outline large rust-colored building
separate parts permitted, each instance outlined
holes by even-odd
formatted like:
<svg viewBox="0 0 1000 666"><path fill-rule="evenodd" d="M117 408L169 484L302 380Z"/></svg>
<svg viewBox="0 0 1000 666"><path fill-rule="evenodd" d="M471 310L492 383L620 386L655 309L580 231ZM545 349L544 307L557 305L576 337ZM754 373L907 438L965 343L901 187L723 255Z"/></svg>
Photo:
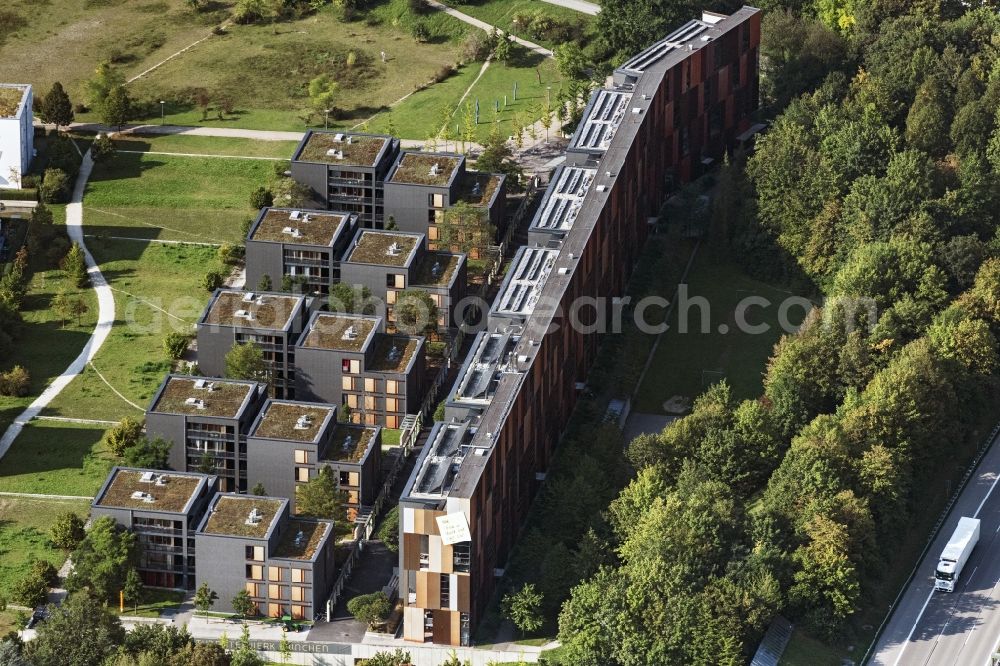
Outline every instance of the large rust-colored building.
<svg viewBox="0 0 1000 666"><path fill-rule="evenodd" d="M599 337L572 330L566 316L573 302L582 297L610 298L621 295L653 219L673 187L696 176L750 128L750 116L758 105L759 10L746 6L731 16L705 13L622 65L609 87L595 92L567 151L568 165L597 169L576 214L560 220L561 238L546 242L558 252L536 286L508 279L497 298L497 303L510 303L518 318L490 316L491 333L512 334L482 338L474 350L487 360L468 364L463 384L479 403L463 419L436 424L401 498L400 596L404 604L404 638L464 646L484 612L577 398L577 391L595 357ZM505 340L502 350L483 352L481 345L497 344Z"/></svg>

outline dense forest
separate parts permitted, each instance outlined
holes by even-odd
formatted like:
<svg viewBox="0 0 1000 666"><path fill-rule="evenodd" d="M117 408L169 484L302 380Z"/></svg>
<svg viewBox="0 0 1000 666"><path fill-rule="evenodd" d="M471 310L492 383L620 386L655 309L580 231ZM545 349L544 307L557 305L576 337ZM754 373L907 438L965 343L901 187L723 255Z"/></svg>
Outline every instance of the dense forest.
<svg viewBox="0 0 1000 666"><path fill-rule="evenodd" d="M997 337L1000 333L1000 128L1000 18L991 4L917 0L767 2L762 51L762 103L775 120L748 160L723 167L713 218L736 255L753 258L747 270L804 283L824 300L797 333L780 340L766 369L763 396L738 403L723 382L697 398L691 413L655 436L643 436L627 447L634 478L591 525L613 556L573 589L558 615L564 662L580 666L744 663L772 618L780 612L821 639L835 639L867 604L894 564L898 543L948 473L969 463L993 423L1000 398ZM662 33L662 26L622 9L639 3L610 1L598 21L617 30L590 54L611 59ZM694 5L661 0L667 22L691 16Z"/></svg>

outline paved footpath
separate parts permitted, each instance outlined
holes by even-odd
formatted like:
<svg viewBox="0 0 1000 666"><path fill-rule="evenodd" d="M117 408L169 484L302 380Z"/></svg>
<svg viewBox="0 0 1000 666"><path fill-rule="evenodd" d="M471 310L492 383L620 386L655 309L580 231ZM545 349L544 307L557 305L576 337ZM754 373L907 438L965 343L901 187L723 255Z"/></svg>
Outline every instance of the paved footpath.
<svg viewBox="0 0 1000 666"><path fill-rule="evenodd" d="M94 357L107 338L115 319L115 304L112 292L84 241L82 203L85 187L93 166L89 150L83 159L70 202L66 208L66 226L70 239L81 247L85 256L89 278L98 296L98 318L94 331L75 360L57 377L44 390L14 421L0 437L0 459L4 456L24 426L34 418L80 373Z"/></svg>
<svg viewBox="0 0 1000 666"><path fill-rule="evenodd" d="M469 15L454 9L436 0L427 0L429 5L451 16L468 24L479 28L487 32L492 32L495 26L475 18ZM553 57L552 51L532 42L513 36L515 42L528 49L546 57Z"/></svg>
<svg viewBox="0 0 1000 666"><path fill-rule="evenodd" d="M583 13L591 15L597 15L600 11L600 5L582 0L543 0L547 3L571 9Z"/></svg>

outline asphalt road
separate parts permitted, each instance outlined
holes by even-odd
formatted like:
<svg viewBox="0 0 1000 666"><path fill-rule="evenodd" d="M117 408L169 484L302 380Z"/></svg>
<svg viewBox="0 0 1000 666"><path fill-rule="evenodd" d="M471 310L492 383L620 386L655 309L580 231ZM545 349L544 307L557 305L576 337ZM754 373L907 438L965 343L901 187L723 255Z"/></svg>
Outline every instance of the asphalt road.
<svg viewBox="0 0 1000 666"><path fill-rule="evenodd" d="M1000 447L995 439L923 560L880 639L870 663L879 666L989 666L991 655L1000 640L1000 483ZM934 572L940 555L961 516L977 517L981 520L980 539L961 575L955 593L934 592Z"/></svg>

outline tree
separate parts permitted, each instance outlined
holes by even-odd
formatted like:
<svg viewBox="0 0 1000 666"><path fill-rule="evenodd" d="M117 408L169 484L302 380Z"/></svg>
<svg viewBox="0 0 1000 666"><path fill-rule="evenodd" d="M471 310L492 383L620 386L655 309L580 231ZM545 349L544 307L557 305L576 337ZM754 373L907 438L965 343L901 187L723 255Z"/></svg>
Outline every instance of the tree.
<svg viewBox="0 0 1000 666"><path fill-rule="evenodd" d="M59 515L50 530L50 537L54 545L65 550L74 550L86 536L83 519L77 514L73 512L66 512Z"/></svg>
<svg viewBox="0 0 1000 666"><path fill-rule="evenodd" d="M51 309L59 316L62 328L66 325L67 321L72 315L72 310L69 297L64 291L58 291L52 299Z"/></svg>
<svg viewBox="0 0 1000 666"><path fill-rule="evenodd" d="M101 105L101 113L102 121L107 125L116 126L120 132L122 127L131 117L132 113L132 103L129 95L124 85L118 85L111 89Z"/></svg>
<svg viewBox="0 0 1000 666"><path fill-rule="evenodd" d="M81 288L88 286L89 280L84 253L80 245L74 242L67 253L62 262L62 269L71 280L76 287Z"/></svg>
<svg viewBox="0 0 1000 666"><path fill-rule="evenodd" d="M240 590L235 596L232 601L232 606L235 612L245 618L247 618L256 613L256 605L251 598L249 594L246 590Z"/></svg>
<svg viewBox="0 0 1000 666"><path fill-rule="evenodd" d="M933 156L942 156L949 148L949 130L951 123L951 108L948 90L939 76L929 76L918 89L915 100L909 110L906 120L906 139L909 144Z"/></svg>
<svg viewBox="0 0 1000 666"><path fill-rule="evenodd" d="M40 104L39 114L43 122L54 124L58 127L70 125L74 119L74 114L72 104L68 95L63 88L60 82L55 82Z"/></svg>
<svg viewBox="0 0 1000 666"><path fill-rule="evenodd" d="M105 437L105 442L109 450L116 456L120 457L124 455L126 450L138 444L142 436L143 424L141 420L130 417L125 417L108 431Z"/></svg>
<svg viewBox="0 0 1000 666"><path fill-rule="evenodd" d="M39 625L36 638L27 647L31 661L39 665L72 664L76 666L99 666L116 651L117 647L124 641L125 633L118 618L106 608L104 602L84 593L70 595L65 602L57 606L48 606L49 618Z"/></svg>
<svg viewBox="0 0 1000 666"><path fill-rule="evenodd" d="M66 581L66 588L72 592L88 589L98 599L109 600L124 586L125 576L135 561L136 555L135 535L118 527L112 518L105 516L93 521L92 527L73 554L74 567Z"/></svg>
<svg viewBox="0 0 1000 666"><path fill-rule="evenodd" d="M376 536L385 546L390 552L394 553L398 552L399 544L399 506L397 504L386 514L377 532Z"/></svg>
<svg viewBox="0 0 1000 666"><path fill-rule="evenodd" d="M149 469L156 469L165 470L170 468L168 463L171 443L159 437L151 439L143 437L134 445L125 450L124 461L127 466Z"/></svg>
<svg viewBox="0 0 1000 666"><path fill-rule="evenodd" d="M204 612L208 612L214 604L218 597L217 593L210 589L207 582L203 582L197 590L194 599L194 604L197 610Z"/></svg>
<svg viewBox="0 0 1000 666"><path fill-rule="evenodd" d="M377 629L388 617L392 610L392 604L384 592L380 591L374 593L356 596L347 602L347 610L358 620L364 623L371 629Z"/></svg>
<svg viewBox="0 0 1000 666"><path fill-rule="evenodd" d="M250 206L255 209L259 209L271 206L274 204L274 198L272 192L265 187L261 186L252 192L249 199Z"/></svg>
<svg viewBox="0 0 1000 666"><path fill-rule="evenodd" d="M187 657L190 653L194 643L185 626L177 627L155 623L147 624L143 623L137 625L131 630L127 632L123 647L125 652L129 655L137 657L139 664L154 663L164 664L168 663L178 665L192 663L187 659L181 660L177 657L181 655Z"/></svg>
<svg viewBox="0 0 1000 666"><path fill-rule="evenodd" d="M46 604L50 583L41 572L33 568L18 580L11 589L12 600L17 604L33 608Z"/></svg>
<svg viewBox="0 0 1000 666"><path fill-rule="evenodd" d="M493 42L493 58L505 65L509 62L513 54L513 43L510 35L503 31L495 28L492 36Z"/></svg>
<svg viewBox="0 0 1000 666"><path fill-rule="evenodd" d="M77 324L78 326L82 325L82 316L89 312L89 307L86 302L81 296L77 295L68 300L68 310L71 316L74 316L77 320Z"/></svg>
<svg viewBox="0 0 1000 666"><path fill-rule="evenodd" d="M330 78L329 74L323 73L309 81L308 92L311 107L318 113L325 114L333 108L334 96L338 84Z"/></svg>
<svg viewBox="0 0 1000 666"><path fill-rule="evenodd" d="M266 496L267 494L265 486L262 482L257 482L251 490L251 494L257 496Z"/></svg>
<svg viewBox="0 0 1000 666"><path fill-rule="evenodd" d="M371 300L371 290L365 285L351 285L341 282L331 286L328 301L328 309L332 312L337 312L362 314L374 314L374 304Z"/></svg>
<svg viewBox="0 0 1000 666"><path fill-rule="evenodd" d="M503 602L504 615L509 619L524 633L536 632L542 626L543 622L541 611L543 600L543 595L536 591L534 584L526 583L518 591L505 595Z"/></svg>
<svg viewBox="0 0 1000 666"><path fill-rule="evenodd" d="M590 65L581 47L577 42L570 41L557 45L554 51L554 55L558 69L563 78L568 79L581 81L587 79L587 70Z"/></svg>
<svg viewBox="0 0 1000 666"><path fill-rule="evenodd" d="M14 637L0 640L0 666L32 666L22 653L23 645L15 640L18 636L14 631Z"/></svg>
<svg viewBox="0 0 1000 666"><path fill-rule="evenodd" d="M286 664L290 662L292 656L292 652L287 635L287 631L283 629L281 639L279 643L279 653L281 657L281 663ZM351 55L353 55L352 51Z"/></svg>
<svg viewBox="0 0 1000 666"><path fill-rule="evenodd" d="M416 334L420 332L432 333L438 329L438 310L437 306L429 294L425 291L414 289L407 289L397 293L393 309L397 329L408 334Z"/></svg>
<svg viewBox="0 0 1000 666"><path fill-rule="evenodd" d="M70 181L68 175L63 171L59 169L45 169L43 176L42 184L39 190L39 195L43 202L48 203L63 203L67 202L70 196Z"/></svg>
<svg viewBox="0 0 1000 666"><path fill-rule="evenodd" d="M363 661L364 666L409 666L412 662L412 658L409 652L405 651L400 647L391 652L387 651L381 651L377 652L371 657Z"/></svg>
<svg viewBox="0 0 1000 666"><path fill-rule="evenodd" d="M334 521L335 532L341 535L350 534L351 528L347 520L346 505L346 493L338 489L334 473L329 465L324 465L312 479L296 487L295 501L297 512L301 515L316 518L326 519Z"/></svg>
<svg viewBox="0 0 1000 666"><path fill-rule="evenodd" d="M481 172L492 173L501 173L507 175L510 180L515 183L519 182L522 172L520 167L512 158L514 153L499 129L496 125L491 131L483 147L483 151L476 160L476 169Z"/></svg>
<svg viewBox="0 0 1000 666"><path fill-rule="evenodd" d="M487 253L490 245L496 241L496 228L491 222L485 209L480 206L474 206L467 202L457 202L443 212L441 219L437 222L439 248L457 248L458 252L484 257Z"/></svg>
<svg viewBox="0 0 1000 666"><path fill-rule="evenodd" d="M164 348L169 358L173 360L178 360L183 356L189 345L191 337L184 333L174 331L167 334L164 339Z"/></svg>
<svg viewBox="0 0 1000 666"><path fill-rule="evenodd" d="M19 397L23 397L27 396L31 389L30 375L26 369L20 365L16 365L8 371L0 373L0 395Z"/></svg>
<svg viewBox="0 0 1000 666"><path fill-rule="evenodd" d="M121 73L111 67L111 63L104 61L96 69L93 77L86 82L87 95L90 106L97 108L101 107L104 101L109 95L111 90L124 85L125 80Z"/></svg>
<svg viewBox="0 0 1000 666"><path fill-rule="evenodd" d="M268 291L272 290L273 286L271 277L267 274L263 274L259 280L256 288L260 291Z"/></svg>
<svg viewBox="0 0 1000 666"><path fill-rule="evenodd" d="M239 344L235 344L225 357L225 374L227 378L259 381L266 383L270 381L270 365L264 358L260 345L253 342Z"/></svg>
<svg viewBox="0 0 1000 666"><path fill-rule="evenodd" d="M223 286L225 281L225 276L221 271L215 270L210 270L203 276L202 285L207 292L212 293Z"/></svg>
<svg viewBox="0 0 1000 666"><path fill-rule="evenodd" d="M137 607L142 595L143 589L143 583L136 569L133 567L128 570L122 589L123 596L126 601L131 601L134 606L134 611L137 612Z"/></svg>

